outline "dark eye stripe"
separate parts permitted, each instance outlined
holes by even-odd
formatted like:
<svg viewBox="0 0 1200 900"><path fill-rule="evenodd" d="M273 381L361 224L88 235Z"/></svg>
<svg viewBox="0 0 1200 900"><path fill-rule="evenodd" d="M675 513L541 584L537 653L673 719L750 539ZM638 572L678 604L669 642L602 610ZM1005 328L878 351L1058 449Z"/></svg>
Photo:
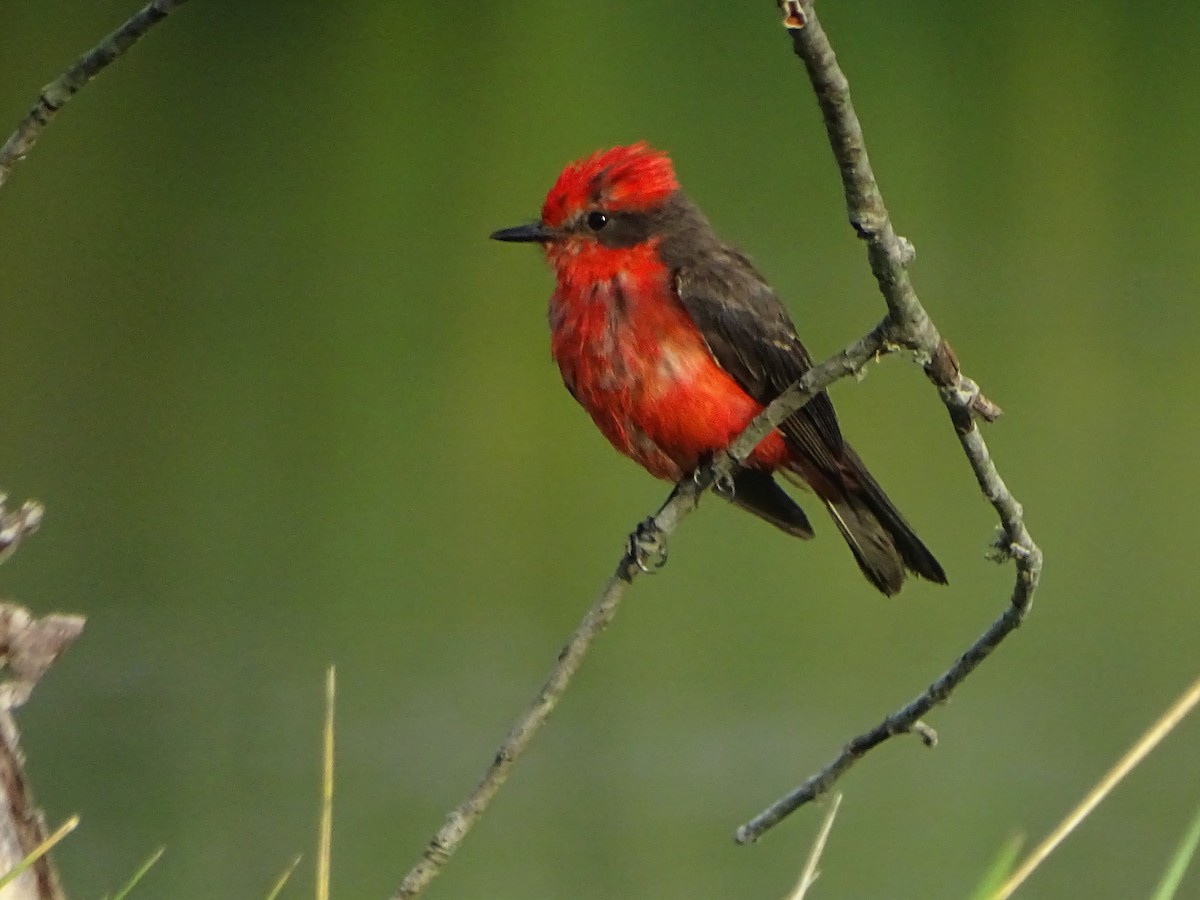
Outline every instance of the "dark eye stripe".
<svg viewBox="0 0 1200 900"><path fill-rule="evenodd" d="M638 212L624 212L608 214L606 224L596 232L596 238L602 245L612 248L630 247L641 243L650 237L654 232L655 223L651 215Z"/></svg>

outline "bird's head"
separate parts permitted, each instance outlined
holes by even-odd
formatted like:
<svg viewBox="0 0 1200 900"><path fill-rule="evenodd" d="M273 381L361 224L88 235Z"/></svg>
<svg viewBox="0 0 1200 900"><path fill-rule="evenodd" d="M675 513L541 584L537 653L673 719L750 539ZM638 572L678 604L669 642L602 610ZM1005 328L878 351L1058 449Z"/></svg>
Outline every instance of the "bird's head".
<svg viewBox="0 0 1200 900"><path fill-rule="evenodd" d="M545 198L539 222L496 231L490 237L499 241L541 243L552 261L571 258L595 248L619 249L641 244L658 230L666 204L680 189L668 155L641 143L604 150L567 165Z"/></svg>

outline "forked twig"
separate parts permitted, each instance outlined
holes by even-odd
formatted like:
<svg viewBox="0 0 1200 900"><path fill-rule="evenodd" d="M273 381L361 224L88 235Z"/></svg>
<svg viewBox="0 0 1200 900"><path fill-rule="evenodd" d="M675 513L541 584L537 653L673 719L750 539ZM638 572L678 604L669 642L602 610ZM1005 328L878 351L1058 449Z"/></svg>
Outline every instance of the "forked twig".
<svg viewBox="0 0 1200 900"><path fill-rule="evenodd" d="M858 372L876 355L894 346L911 350L923 360L926 374L936 386L984 494L996 509L1003 529L1002 551L1018 565L1016 583L1007 609L950 669L907 705L852 742L827 767L737 831L738 841L751 842L797 807L825 793L858 758L894 734L914 732L931 745L937 736L919 718L939 703L1017 626L1027 611L1040 574L1042 557L1024 525L1021 508L998 474L974 420L994 421L1001 413L959 369L954 353L937 331L916 296L905 269L913 254L911 245L895 234L868 162L859 124L850 103L848 86L809 2L781 2L797 54L804 60L818 98L843 179L851 223L867 244L869 258L890 314L868 334L809 371L756 418L724 455L677 485L663 507L631 535L628 548L592 606L561 651L544 685L510 731L478 785L448 817L394 896L394 900L416 897L435 877L488 806L516 762L555 707L594 640L612 620L629 585L661 552L663 542L696 506L701 494L716 483L725 483L767 433L836 380Z"/></svg>
<svg viewBox="0 0 1200 900"><path fill-rule="evenodd" d="M974 418L994 421L1000 414L999 407L983 396L976 384L961 373L953 351L938 332L917 297L906 269L914 254L911 244L895 233L867 156L862 130L851 101L848 83L813 9L812 0L781 0L780 6L796 54L803 61L816 94L843 183L850 222L867 247L869 261L890 312L884 326L888 341L914 351L924 362L925 373L936 386L983 493L997 511L1003 533L996 550L1016 563L1016 579L1007 607L951 667L912 700L871 729L851 739L830 763L737 830L738 843L752 842L800 806L822 795L864 754L896 734L915 732L930 746L937 738L920 718L948 698L954 689L1020 624L1029 609L1042 569L1042 555L1025 526L1022 508L1000 477Z"/></svg>
<svg viewBox="0 0 1200 900"><path fill-rule="evenodd" d="M677 485L661 508L629 537L628 547L594 603L561 650L545 682L505 738L477 786L457 808L452 811L394 895L394 900L417 897L440 871L490 803L515 764L558 703L593 642L611 621L632 580L650 569L646 563L699 502L700 495L719 479L727 477L777 424L834 381L860 370L882 346L882 339L874 332L807 372L804 377L762 412L731 447L729 453Z"/></svg>
<svg viewBox="0 0 1200 900"><path fill-rule="evenodd" d="M20 879L3 890L5 897L18 890L23 897L56 898L64 897L57 873L45 851L78 823L77 816L47 840L43 815L33 805L24 770L24 759L12 710L25 702L34 686L57 656L79 636L85 621L79 616L50 615L36 620L24 608L4 602L0 606L0 662L16 676L0 684L0 784L3 788L5 814L0 819L0 858L14 853L25 855L27 870L9 876ZM14 166L27 156L48 124L73 95L185 0L154 0L73 63L63 74L42 88L33 106L0 148L0 188L5 184ZM31 501L12 513L5 508L5 496L0 492L0 563L14 552L24 538L38 529L43 513L41 505ZM130 887L156 859L157 855L135 875ZM30 853L32 844L41 845Z"/></svg>

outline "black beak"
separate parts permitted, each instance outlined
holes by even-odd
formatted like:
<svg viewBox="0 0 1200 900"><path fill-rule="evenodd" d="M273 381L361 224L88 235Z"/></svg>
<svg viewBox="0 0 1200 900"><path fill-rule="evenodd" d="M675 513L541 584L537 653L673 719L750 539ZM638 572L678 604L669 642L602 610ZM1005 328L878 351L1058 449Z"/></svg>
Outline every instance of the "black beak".
<svg viewBox="0 0 1200 900"><path fill-rule="evenodd" d="M550 241L554 236L554 231L540 222L530 224L512 227L499 230L492 233L489 237L494 240L509 242L544 243Z"/></svg>

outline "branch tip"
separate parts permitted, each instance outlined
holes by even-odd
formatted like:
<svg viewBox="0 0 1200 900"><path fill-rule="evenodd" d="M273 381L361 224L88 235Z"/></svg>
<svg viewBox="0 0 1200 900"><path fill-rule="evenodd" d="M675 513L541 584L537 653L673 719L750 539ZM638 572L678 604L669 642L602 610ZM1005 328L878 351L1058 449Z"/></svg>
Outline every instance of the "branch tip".
<svg viewBox="0 0 1200 900"><path fill-rule="evenodd" d="M799 30L805 28L808 22L806 14L801 4L798 0L781 0L780 7L783 13L783 26L789 30Z"/></svg>
<svg viewBox="0 0 1200 900"><path fill-rule="evenodd" d="M41 524L44 516L44 508L38 501L26 500L19 509L10 512L5 507L7 496L0 492L0 563L13 554L23 539L37 531Z"/></svg>
<svg viewBox="0 0 1200 900"><path fill-rule="evenodd" d="M938 744L939 740L938 734L935 729L929 726L921 720L917 720L908 726L907 730L917 736L927 748L936 748Z"/></svg>
<svg viewBox="0 0 1200 900"><path fill-rule="evenodd" d="M860 125L851 102L848 84L811 3L804 4L806 29L790 31L794 50L804 64L817 99L842 178L849 220L857 235L867 242L868 260L888 307L888 316L875 331L877 349L897 345L915 352L945 405L981 489L1000 517L1002 533L994 551L1017 562L1017 574L1009 604L974 643L940 676L912 700L871 729L851 739L827 765L736 831L737 843L751 843L791 813L825 793L867 752L897 734L915 732L928 747L936 746L937 734L920 718L948 699L954 690L1025 619L1039 580L1042 556L1025 527L1021 508L1000 477L973 418L994 422L1003 411L983 395L976 383L963 376L955 352L937 331L916 294L906 269L914 254L911 243L895 233L869 162ZM798 1L780 3L786 14L802 5Z"/></svg>
<svg viewBox="0 0 1200 900"><path fill-rule="evenodd" d="M977 390L971 401L970 408L972 413L982 420L990 424L999 420L1004 414L1003 409L984 395L981 391Z"/></svg>
<svg viewBox="0 0 1200 900"><path fill-rule="evenodd" d="M73 62L64 73L41 89L36 100L16 129L0 147L0 187L4 184L15 165L27 157L44 129L69 100L93 78L123 54L155 25L187 0L152 0L148 4L125 21L121 26Z"/></svg>

